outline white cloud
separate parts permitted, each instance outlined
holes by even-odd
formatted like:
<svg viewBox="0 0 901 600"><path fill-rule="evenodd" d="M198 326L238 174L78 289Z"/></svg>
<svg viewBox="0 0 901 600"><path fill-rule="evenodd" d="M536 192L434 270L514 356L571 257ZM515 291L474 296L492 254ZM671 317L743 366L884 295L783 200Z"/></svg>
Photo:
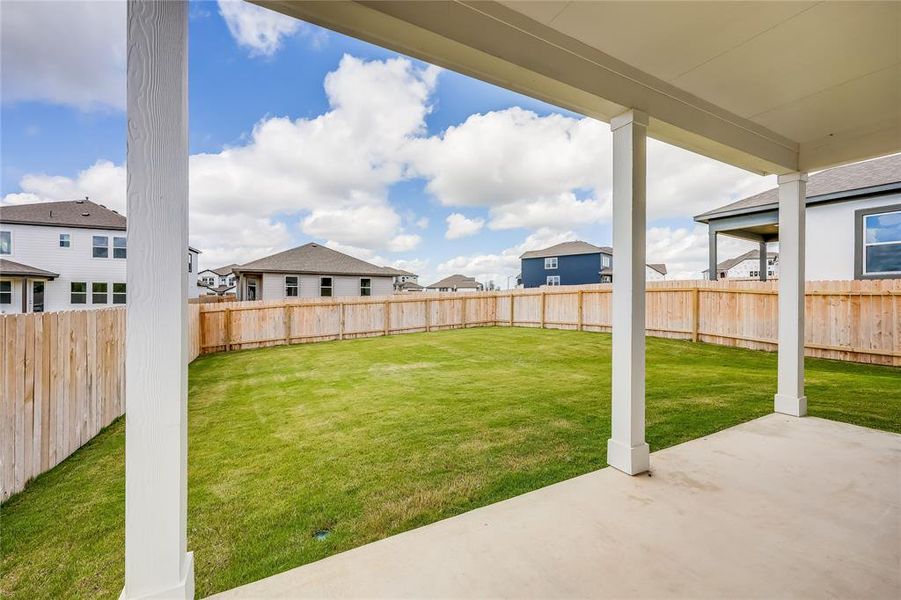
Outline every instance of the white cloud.
<svg viewBox="0 0 901 600"><path fill-rule="evenodd" d="M445 239L457 239L474 235L478 233L483 227L485 223L484 219L478 218L469 219L460 213L453 213L446 217L447 227L445 235Z"/></svg>
<svg viewBox="0 0 901 600"><path fill-rule="evenodd" d="M218 0L219 11L236 43L241 47L248 49L251 56L271 56L277 52L281 46L283 39L297 33L305 24L301 21L250 3L243 0Z"/></svg>
<svg viewBox="0 0 901 600"><path fill-rule="evenodd" d="M427 229L429 225L429 219L426 217L419 217L421 218L417 219L415 223L418 228L422 229Z"/></svg>
<svg viewBox="0 0 901 600"><path fill-rule="evenodd" d="M555 197L522 200L492 208L490 229L509 229L522 227L532 229L544 227L561 230L592 224L610 219L611 209L609 201L602 202L594 198L579 200L572 192L564 192Z"/></svg>
<svg viewBox="0 0 901 600"><path fill-rule="evenodd" d="M27 174L19 182L21 192L8 194L3 199L4 204L22 204L43 201L58 201L78 199L88 197L93 201L123 213L125 208L126 173L124 167L116 165L109 161L101 160L90 167L78 173L76 177L52 176L41 174Z"/></svg>
<svg viewBox="0 0 901 600"><path fill-rule="evenodd" d="M124 109L126 93L125 74L126 52L126 2L83 1L79 2L3 2L0 23L0 69L2 76L3 102L38 101L73 106L83 110L106 109Z"/></svg>

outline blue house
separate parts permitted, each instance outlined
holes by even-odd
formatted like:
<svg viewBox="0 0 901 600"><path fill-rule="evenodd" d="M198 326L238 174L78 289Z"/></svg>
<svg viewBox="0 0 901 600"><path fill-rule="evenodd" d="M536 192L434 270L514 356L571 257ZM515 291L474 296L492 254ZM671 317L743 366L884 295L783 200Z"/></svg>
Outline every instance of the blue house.
<svg viewBox="0 0 901 600"><path fill-rule="evenodd" d="M559 244L541 250L529 251L521 255L521 273L517 278L524 288L559 285L578 285L613 282L613 272L612 247L598 246L582 241L573 241ZM667 272L665 264L647 264L646 269L646 279L650 281L665 280Z"/></svg>
<svg viewBox="0 0 901 600"><path fill-rule="evenodd" d="M612 247L601 247L582 241L573 241L559 244L541 250L529 251L521 255L521 274L523 287L527 288L548 285L577 285L598 283L612 280ZM601 274L606 270L607 275Z"/></svg>

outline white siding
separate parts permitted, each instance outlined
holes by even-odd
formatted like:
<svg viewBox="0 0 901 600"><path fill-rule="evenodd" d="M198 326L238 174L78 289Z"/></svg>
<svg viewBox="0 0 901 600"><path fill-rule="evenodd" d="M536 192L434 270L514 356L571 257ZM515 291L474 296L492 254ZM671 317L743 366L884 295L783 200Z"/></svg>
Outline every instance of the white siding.
<svg viewBox="0 0 901 600"><path fill-rule="evenodd" d="M41 226L2 224L0 230L12 232L12 254L3 257L29 266L57 273L61 276L45 284L45 311L109 307L112 301L112 283L126 283L126 259L92 258L92 236L101 235L109 238L109 253L112 257L112 237L126 237L126 231L117 231ZM72 281L88 283L88 304L70 304L70 285ZM90 289L92 282L104 282L108 284L108 304L96 305L91 304ZM70 234L70 248L60 248L58 236L62 233ZM21 297L8 311L6 305L0 308L4 312L21 312ZM31 300L29 296L29 311L31 306Z"/></svg>
<svg viewBox="0 0 901 600"><path fill-rule="evenodd" d="M285 277L291 274L263 273L262 300L277 300L285 298ZM360 297L360 276L333 276L333 297ZM298 276L300 285L299 297L320 297L320 276L303 274ZM372 284L372 296L385 296L393 294L393 277L370 277Z"/></svg>
<svg viewBox="0 0 901 600"><path fill-rule="evenodd" d="M759 259L755 258L753 259L747 259L731 267L726 273L726 278L731 279L754 279L759 278ZM772 265L773 259L768 258L767 278L778 278L778 261L775 261ZM757 274L752 275L752 271Z"/></svg>
<svg viewBox="0 0 901 600"><path fill-rule="evenodd" d="M901 194L891 194L886 196L858 201L841 202L808 207L806 218L806 280L847 280L854 279L854 226L854 214L856 210L892 205L901 203Z"/></svg>
<svg viewBox="0 0 901 600"><path fill-rule="evenodd" d="M190 270L186 269L188 297L191 298L198 298L201 294L201 290L206 291L206 290L198 285L198 253L190 250L187 252L190 256ZM188 260L187 255L186 257L186 263Z"/></svg>

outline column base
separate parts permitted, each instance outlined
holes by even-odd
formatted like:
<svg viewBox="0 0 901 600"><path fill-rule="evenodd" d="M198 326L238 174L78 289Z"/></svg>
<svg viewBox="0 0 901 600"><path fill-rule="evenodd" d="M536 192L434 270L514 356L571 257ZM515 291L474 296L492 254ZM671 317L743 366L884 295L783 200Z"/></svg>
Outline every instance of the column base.
<svg viewBox="0 0 901 600"><path fill-rule="evenodd" d="M807 415L807 400L806 396L794 396L776 393L774 397L774 408L775 412L792 416L802 417Z"/></svg>
<svg viewBox="0 0 901 600"><path fill-rule="evenodd" d="M649 445L644 443L631 447L609 438L607 448L607 459L608 465L630 475L635 475L649 471Z"/></svg>
<svg viewBox="0 0 901 600"><path fill-rule="evenodd" d="M194 569L193 552L187 552L184 558L183 569L185 576L176 586L164 590L160 590L147 594L130 594L126 586L120 594L119 600L193 600L194 596Z"/></svg>

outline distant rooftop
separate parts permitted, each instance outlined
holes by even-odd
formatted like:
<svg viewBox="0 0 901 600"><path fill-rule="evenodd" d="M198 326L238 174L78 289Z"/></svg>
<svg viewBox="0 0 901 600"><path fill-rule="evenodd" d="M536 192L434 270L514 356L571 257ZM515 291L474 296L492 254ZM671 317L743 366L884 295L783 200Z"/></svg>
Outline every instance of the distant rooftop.
<svg viewBox="0 0 901 600"><path fill-rule="evenodd" d="M0 223L13 224L55 226L62 227L117 230L126 231L126 216L87 199L79 200L52 202L42 202L18 205L7 205L0 208Z"/></svg>
<svg viewBox="0 0 901 600"><path fill-rule="evenodd" d="M612 248L605 246L598 246L582 241L568 241L539 250L527 251L521 255L520 259L551 257L601 253L612 254Z"/></svg>
<svg viewBox="0 0 901 600"><path fill-rule="evenodd" d="M474 277L465 276L461 274L454 274L443 279L426 287L428 289L450 288L455 289L463 288L464 289L477 288L482 285L473 278Z"/></svg>
<svg viewBox="0 0 901 600"><path fill-rule="evenodd" d="M754 249L732 258L723 261L717 264L717 271L727 271L733 267L747 260L759 260L759 250ZM767 252L767 259L776 259L778 256L778 252ZM706 273L710 269L704 269L702 272Z"/></svg>
<svg viewBox="0 0 901 600"><path fill-rule="evenodd" d="M281 252L241 265L233 266L233 272L256 272L301 273L369 276L394 276L398 274L398 269L378 266L327 247L317 243L310 243Z"/></svg>

